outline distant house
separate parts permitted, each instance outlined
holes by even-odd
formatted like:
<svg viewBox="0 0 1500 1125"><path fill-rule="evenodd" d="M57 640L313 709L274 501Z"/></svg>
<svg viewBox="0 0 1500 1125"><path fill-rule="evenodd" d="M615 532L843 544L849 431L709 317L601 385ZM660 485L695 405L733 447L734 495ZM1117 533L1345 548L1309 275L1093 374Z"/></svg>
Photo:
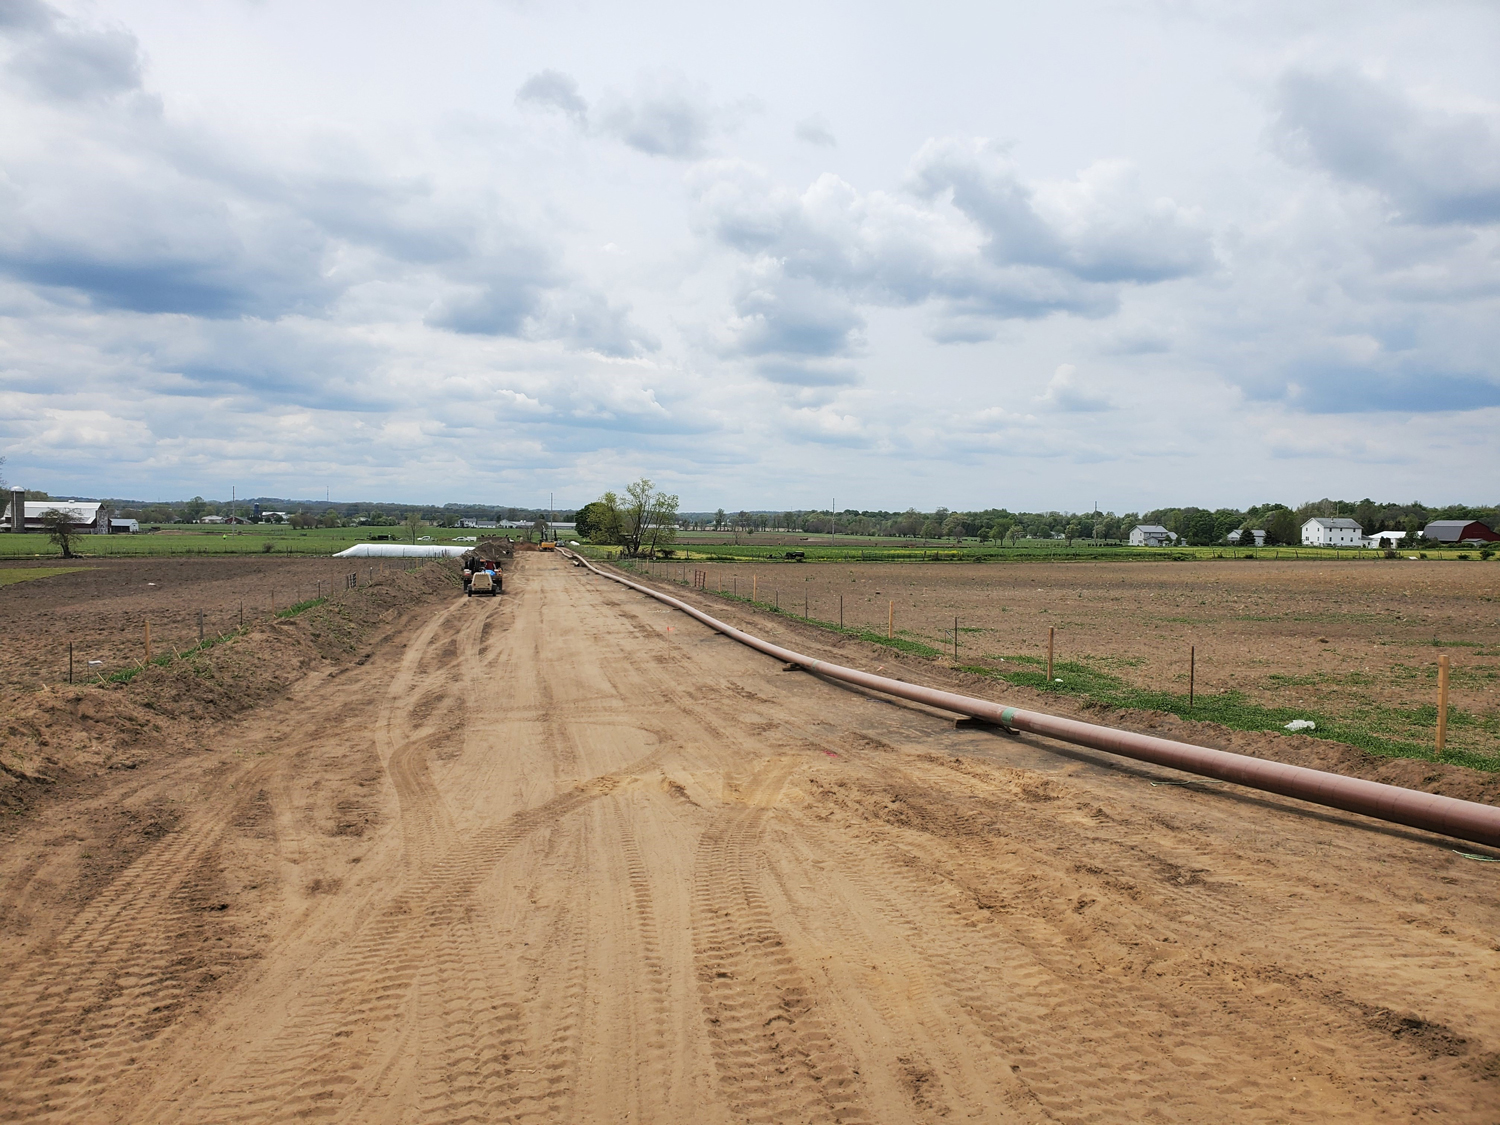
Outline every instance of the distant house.
<svg viewBox="0 0 1500 1125"><path fill-rule="evenodd" d="M1129 542L1131 546L1159 547L1169 545L1177 539L1176 535L1160 525L1137 525L1130 531Z"/></svg>
<svg viewBox="0 0 1500 1125"><path fill-rule="evenodd" d="M200 518L197 522L201 524L224 524L230 522L226 517L215 515L208 515Z"/></svg>
<svg viewBox="0 0 1500 1125"><path fill-rule="evenodd" d="M1375 545L1386 548L1395 548L1407 537L1407 533L1403 531L1380 531L1370 537Z"/></svg>
<svg viewBox="0 0 1500 1125"><path fill-rule="evenodd" d="M1431 522L1422 530L1422 537L1434 541L1447 543L1486 542L1500 541L1500 535L1485 524L1478 521L1454 520L1440 520Z"/></svg>
<svg viewBox="0 0 1500 1125"><path fill-rule="evenodd" d="M1254 546L1259 547L1264 547L1266 533L1264 529L1255 529L1253 530L1235 530L1228 533L1227 540L1230 544L1247 546L1251 545L1246 540L1247 536L1252 537Z"/></svg>
<svg viewBox="0 0 1500 1125"><path fill-rule="evenodd" d="M1350 518L1312 517L1302 525L1301 540L1303 546L1338 547L1360 547L1367 543L1361 524Z"/></svg>

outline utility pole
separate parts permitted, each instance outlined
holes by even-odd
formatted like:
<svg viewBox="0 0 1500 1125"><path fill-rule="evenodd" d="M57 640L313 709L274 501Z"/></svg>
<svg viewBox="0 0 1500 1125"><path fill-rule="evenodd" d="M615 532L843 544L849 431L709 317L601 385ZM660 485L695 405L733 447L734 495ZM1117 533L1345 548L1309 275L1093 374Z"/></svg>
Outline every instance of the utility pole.
<svg viewBox="0 0 1500 1125"><path fill-rule="evenodd" d="M832 502L830 525L830 545L832 548L834 541L834 532L837 508L836 507L836 497L833 497Z"/></svg>
<svg viewBox="0 0 1500 1125"><path fill-rule="evenodd" d="M549 492L549 528L553 533L553 540L556 541L555 520L554 498L553 493Z"/></svg>

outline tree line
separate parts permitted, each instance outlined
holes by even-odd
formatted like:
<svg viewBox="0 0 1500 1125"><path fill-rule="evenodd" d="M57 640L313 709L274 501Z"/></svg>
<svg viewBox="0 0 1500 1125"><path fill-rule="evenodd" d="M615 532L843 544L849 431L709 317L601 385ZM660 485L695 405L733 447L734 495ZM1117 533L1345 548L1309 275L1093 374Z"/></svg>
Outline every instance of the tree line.
<svg viewBox="0 0 1500 1125"><path fill-rule="evenodd" d="M1294 507L1272 502L1243 509L1184 506L1133 512L1015 512L1002 508L958 512L942 507L929 511L841 510L744 511L683 514L677 524L686 529L753 535L766 531L940 540L978 539L983 542L1014 543L1022 539L1054 539L1123 543L1137 524L1159 524L1190 545L1208 546L1223 543L1233 530L1265 530L1268 545L1299 545L1302 523L1314 516L1354 518L1368 536L1380 531L1404 531L1415 541L1426 524L1437 519L1475 519L1500 531L1500 507L1486 506L1379 503L1370 499L1354 501L1323 498Z"/></svg>

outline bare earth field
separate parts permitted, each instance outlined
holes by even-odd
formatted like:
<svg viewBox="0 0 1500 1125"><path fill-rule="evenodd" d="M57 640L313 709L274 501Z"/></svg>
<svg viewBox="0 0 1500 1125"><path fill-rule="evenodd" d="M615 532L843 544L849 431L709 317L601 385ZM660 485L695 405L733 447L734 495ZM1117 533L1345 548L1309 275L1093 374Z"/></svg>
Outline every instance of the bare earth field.
<svg viewBox="0 0 1500 1125"><path fill-rule="evenodd" d="M198 644L197 613L202 610L206 637L267 617L275 610L339 589L358 563L362 581L369 581L370 560L248 558L170 558L47 560L43 563L0 561L0 567L12 572L40 568L78 567L72 573L0 586L0 635L4 635L5 659L0 662L0 690L67 682L68 642L74 643L75 677L80 681L99 672L107 674L140 660L144 654L144 624L150 621L154 654ZM90 659L103 662L90 670Z"/></svg>
<svg viewBox="0 0 1500 1125"><path fill-rule="evenodd" d="M1450 726L1449 746L1500 757L1500 563L1399 560L1352 562L1210 560L1153 563L947 564L656 564L654 572L663 577L706 571L708 588L779 603L781 610L837 623L841 594L845 624L885 634L892 600L897 634L950 653L955 615L960 625L960 663L996 667L1007 657L1045 655L1049 627L1056 628L1056 659L1087 664L1140 688L1187 693L1189 646L1196 646L1196 688L1201 694L1238 690L1250 703L1278 707L1302 705L1336 715L1356 714L1373 706L1401 709L1434 708L1437 657L1446 651L1452 660L1451 705L1475 717L1473 722Z"/></svg>
<svg viewBox="0 0 1500 1125"><path fill-rule="evenodd" d="M503 599L461 599L435 566L223 646L262 655L304 654L305 671L267 702L123 770L104 769L6 819L0 849L0 1120L78 1122L462 1122L1406 1121L1417 1115L1488 1125L1500 1118L1500 866L1455 855L1455 842L1033 739L953 729L951 717L793 673L640 595L545 554L519 555ZM733 605L723 613L793 645L970 691L973 677ZM1495 799L1493 775L1410 761L1430 788ZM1217 589L1227 621L1240 594L1184 571L1148 569L1184 607ZM177 680L155 668L127 686L68 696L154 703ZM1089 597L1131 633L1130 596L1099 576ZM1423 612L1455 613L1463 595L1423 592ZM1331 645L1352 644L1356 623L1316 622ZM1028 637L1025 628L995 637L997 651ZM1022 606L1022 575L1000 604ZM1116 652L1150 651L1127 635Z"/></svg>

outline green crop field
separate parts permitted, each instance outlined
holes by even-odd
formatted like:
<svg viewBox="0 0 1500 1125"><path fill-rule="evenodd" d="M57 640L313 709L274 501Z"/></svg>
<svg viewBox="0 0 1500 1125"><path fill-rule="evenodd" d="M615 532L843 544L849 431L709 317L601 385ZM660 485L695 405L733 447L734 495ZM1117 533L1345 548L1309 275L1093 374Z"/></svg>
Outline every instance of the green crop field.
<svg viewBox="0 0 1500 1125"><path fill-rule="evenodd" d="M25 568L6 568L0 569L0 587L17 583L90 569L86 567L27 567Z"/></svg>
<svg viewBox="0 0 1500 1125"><path fill-rule="evenodd" d="M144 531L135 535L79 536L73 539L74 556L84 559L100 558L270 554L308 556L329 556L358 543L383 541L410 542L398 528L346 528L297 530L283 525L252 525L227 528L221 525L167 526L156 532ZM0 559L46 559L62 557L60 549L41 533L12 534L0 533ZM434 543L449 543L462 536L482 535L473 529L430 527L421 530Z"/></svg>

